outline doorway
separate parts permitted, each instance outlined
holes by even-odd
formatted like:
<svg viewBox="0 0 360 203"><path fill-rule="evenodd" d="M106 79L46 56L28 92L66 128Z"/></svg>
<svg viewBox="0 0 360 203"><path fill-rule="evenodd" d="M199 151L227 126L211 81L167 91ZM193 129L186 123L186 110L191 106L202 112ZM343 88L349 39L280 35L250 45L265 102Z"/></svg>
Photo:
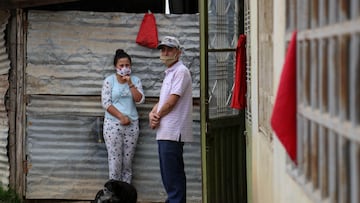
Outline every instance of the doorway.
<svg viewBox="0 0 360 203"><path fill-rule="evenodd" d="M245 130L245 111L234 109L230 107L231 99L234 88L234 74L237 39L239 35L244 33L244 10L242 1L220 0L206 0L200 5L201 61L201 108L202 144L203 178L203 200L208 203L229 202L247 202L246 175L246 148L244 132Z"/></svg>

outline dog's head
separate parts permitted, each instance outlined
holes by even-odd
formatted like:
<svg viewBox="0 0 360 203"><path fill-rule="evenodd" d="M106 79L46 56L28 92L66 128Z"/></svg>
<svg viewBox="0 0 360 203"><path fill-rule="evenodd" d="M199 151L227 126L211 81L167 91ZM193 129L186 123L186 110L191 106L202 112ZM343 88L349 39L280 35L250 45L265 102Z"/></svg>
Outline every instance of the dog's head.
<svg viewBox="0 0 360 203"><path fill-rule="evenodd" d="M136 203L137 201L137 193L136 188L132 185L128 183L120 181L114 180L110 180L105 183L105 184L103 189L98 192L95 198L95 203Z"/></svg>

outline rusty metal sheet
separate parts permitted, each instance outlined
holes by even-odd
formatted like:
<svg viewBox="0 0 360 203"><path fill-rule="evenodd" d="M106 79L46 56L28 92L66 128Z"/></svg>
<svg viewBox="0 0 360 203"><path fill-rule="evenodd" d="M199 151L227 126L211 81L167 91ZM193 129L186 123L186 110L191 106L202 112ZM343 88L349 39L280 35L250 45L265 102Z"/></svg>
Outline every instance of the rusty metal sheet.
<svg viewBox="0 0 360 203"><path fill-rule="evenodd" d="M58 199L91 200L95 194L108 178L107 157L105 145L102 141L102 119L104 112L101 106L100 95L103 79L114 71L112 64L113 56L116 49L121 48L126 50L133 58L133 73L141 78L146 96L146 103L138 106L140 118L140 136L134 163L134 171L133 182L138 191L139 201L162 202L165 198L165 192L161 183L155 137L155 131L148 129L148 114L158 97L165 67L160 63L158 50L146 48L136 44L135 39L144 14L106 13L70 11L63 12L29 11L28 16L29 23L27 39L26 95L27 99L26 114L27 118L26 141L27 164L28 168L26 184L26 199ZM160 38L165 35L178 35L183 45L183 61L189 67L193 77L193 97L199 97L200 74L199 61L199 41L198 16L190 14L186 15L169 15L155 14ZM193 125L196 141L186 145L184 149L185 163L188 185L188 202L201 202L202 195L201 178L200 109L196 104L193 115Z"/></svg>
<svg viewBox="0 0 360 203"><path fill-rule="evenodd" d="M8 145L8 137L9 127L8 125L9 121L7 111L5 105L5 97L7 90L8 92L9 84L8 78L9 78L8 72L10 68L10 62L8 58L8 55L6 51L5 40L5 34L4 32L7 24L8 16L9 18L8 12L0 11L0 185L7 187L9 183L9 162L7 149Z"/></svg>
<svg viewBox="0 0 360 203"><path fill-rule="evenodd" d="M9 162L7 150L8 140L8 130L9 132L8 119L7 112L5 108L5 102L4 98L9 86L8 79L8 75L0 75L0 185L8 186L9 182Z"/></svg>
<svg viewBox="0 0 360 203"><path fill-rule="evenodd" d="M108 176L107 155L102 136L103 111L100 105L100 97L78 96L35 96L30 96L27 110L27 145L26 149L28 166L26 199L74 199L91 200L98 189L102 187ZM144 104L138 106L140 118L140 136L134 161L134 170L133 183L138 191L139 200L146 201L160 202L164 200L166 194L162 186L159 168L155 132L148 127L148 113L156 102L151 99ZM201 202L201 162L199 106L194 106L193 125L196 141L185 145L184 152L185 166L187 174L188 190L188 202Z"/></svg>
<svg viewBox="0 0 360 203"><path fill-rule="evenodd" d="M158 96L165 68L159 59L159 50L151 49L138 45L135 41L144 14L87 12L75 11L54 12L36 11L30 11L28 15L29 24L28 28L27 41L26 94L89 95L99 95L103 79L114 71L113 64L113 56L116 49L121 48L128 52L132 57L134 74L141 78L146 96ZM179 15L171 15L155 14L158 32L160 40L164 35L174 35L179 37L183 47L182 59L189 68L193 77L193 97L199 97L200 93L199 42L198 15L189 14Z"/></svg>

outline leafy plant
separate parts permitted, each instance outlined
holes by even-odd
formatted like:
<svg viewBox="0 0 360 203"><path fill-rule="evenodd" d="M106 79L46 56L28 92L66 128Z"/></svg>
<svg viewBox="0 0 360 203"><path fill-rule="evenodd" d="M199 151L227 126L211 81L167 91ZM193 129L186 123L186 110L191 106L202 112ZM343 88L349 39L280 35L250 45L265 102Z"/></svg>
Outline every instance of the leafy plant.
<svg viewBox="0 0 360 203"><path fill-rule="evenodd" d="M0 185L0 203L22 203L22 201L16 192L10 188L8 190L4 190Z"/></svg>

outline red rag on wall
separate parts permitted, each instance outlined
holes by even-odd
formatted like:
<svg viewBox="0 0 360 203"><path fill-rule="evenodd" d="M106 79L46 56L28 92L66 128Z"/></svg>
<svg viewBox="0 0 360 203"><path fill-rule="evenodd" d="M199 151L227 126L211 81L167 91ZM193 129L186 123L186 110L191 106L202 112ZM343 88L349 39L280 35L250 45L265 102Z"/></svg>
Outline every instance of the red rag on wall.
<svg viewBox="0 0 360 203"><path fill-rule="evenodd" d="M246 93L247 89L246 78L246 46L245 48L246 42L246 35L240 35L238 41L238 42L236 50L235 75L234 86L231 104L231 108L240 109L244 109L246 106Z"/></svg>
<svg viewBox="0 0 360 203"><path fill-rule="evenodd" d="M153 14L154 13L145 13L141 24L139 30L136 40L136 43L143 46L150 48L157 48L158 44L158 35L155 17Z"/></svg>
<svg viewBox="0 0 360 203"><path fill-rule="evenodd" d="M271 125L278 138L285 148L288 154L292 161L296 163L296 145L297 141L296 128L296 116L297 112L296 93L296 32L293 32L288 48L281 76L276 98L271 118Z"/></svg>

